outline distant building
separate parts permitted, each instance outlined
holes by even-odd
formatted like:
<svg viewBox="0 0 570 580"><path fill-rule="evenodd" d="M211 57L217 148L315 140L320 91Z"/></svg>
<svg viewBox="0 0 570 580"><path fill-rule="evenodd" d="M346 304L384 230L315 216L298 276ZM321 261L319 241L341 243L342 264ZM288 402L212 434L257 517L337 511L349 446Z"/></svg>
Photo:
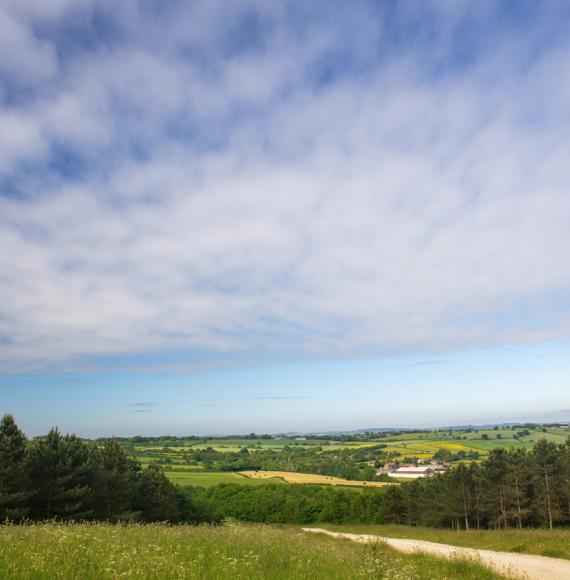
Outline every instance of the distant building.
<svg viewBox="0 0 570 580"><path fill-rule="evenodd" d="M377 470L377 474L379 475L383 475L387 474L391 471L398 468L399 464L395 462L386 462L383 467Z"/></svg>
<svg viewBox="0 0 570 580"><path fill-rule="evenodd" d="M407 464L399 466L384 473L393 478L399 478L414 479L431 476L438 473L442 473L446 471L447 467L441 464L435 463L431 463L426 465L413 465Z"/></svg>

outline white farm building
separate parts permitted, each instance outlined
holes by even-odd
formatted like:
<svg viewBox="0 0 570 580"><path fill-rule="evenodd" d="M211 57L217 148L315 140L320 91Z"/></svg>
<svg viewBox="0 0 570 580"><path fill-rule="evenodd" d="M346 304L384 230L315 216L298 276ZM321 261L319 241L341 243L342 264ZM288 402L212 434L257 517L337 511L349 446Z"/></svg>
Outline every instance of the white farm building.
<svg viewBox="0 0 570 580"><path fill-rule="evenodd" d="M404 478L413 479L432 476L437 473L441 473L447 470L445 466L438 464L427 464L429 465L407 466L402 466L388 472L387 475L393 478Z"/></svg>

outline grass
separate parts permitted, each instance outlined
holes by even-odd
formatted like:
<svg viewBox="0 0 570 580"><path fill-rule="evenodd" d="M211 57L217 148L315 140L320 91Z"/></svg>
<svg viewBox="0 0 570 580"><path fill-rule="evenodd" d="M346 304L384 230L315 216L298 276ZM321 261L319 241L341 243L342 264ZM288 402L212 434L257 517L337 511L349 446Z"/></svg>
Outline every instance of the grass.
<svg viewBox="0 0 570 580"><path fill-rule="evenodd" d="M380 482L368 482L348 480L330 476L282 471L245 471L239 472L249 479L259 481L265 481L278 478L288 483L299 484L310 484L357 487L382 487L392 484Z"/></svg>
<svg viewBox="0 0 570 580"><path fill-rule="evenodd" d="M570 559L570 530L566 529L552 530L532 529L484 530L456 531L430 528L393 525L348 525L322 526L337 531L371 534L395 538L405 538L425 540L457 546L487 549L498 551L526 553L566 559Z"/></svg>
<svg viewBox="0 0 570 580"><path fill-rule="evenodd" d="M422 555L401 555L382 545L365 545L304 533L293 529L254 525L229 525L217 527L166 526L161 524L141 525L67 524L38 524L26 526L0 526L0 577L12 580L45 580L72 579L93 580L117 578L158 579L167 578L220 580L229 578L255 580L267 579L284 580L304 579L327 580L382 578L394 580L413 579L492 579L500 577L471 561L438 559Z"/></svg>
<svg viewBox="0 0 570 580"><path fill-rule="evenodd" d="M203 472L181 471L165 471L165 475L175 484L183 486L211 487L221 483L233 483L249 485L258 485L268 483L274 483L281 484L285 483L283 479L274 478L270 480L265 480L253 479L237 473L229 472Z"/></svg>

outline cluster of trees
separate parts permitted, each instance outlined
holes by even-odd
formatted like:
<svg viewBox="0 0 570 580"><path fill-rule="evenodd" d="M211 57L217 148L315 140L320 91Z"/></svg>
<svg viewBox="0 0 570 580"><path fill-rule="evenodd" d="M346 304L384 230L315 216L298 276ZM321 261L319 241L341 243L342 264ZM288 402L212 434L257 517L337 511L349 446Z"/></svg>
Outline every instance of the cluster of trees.
<svg viewBox="0 0 570 580"><path fill-rule="evenodd" d="M0 422L0 521L43 520L48 519L118 521L130 520L143 521L197 521L206 514L199 514L186 495L182 495L155 464L143 470L140 463L129 458L116 440L108 440L100 445L84 441L73 435L62 436L57 429L52 429L47 436L28 441L11 416L6 414Z"/></svg>
<svg viewBox="0 0 570 580"><path fill-rule="evenodd" d="M306 524L316 522L345 523L384 523L382 502L383 496L381 490L367 489L360 491L339 489L331 486L291 485L270 484L255 486L232 484L222 484L209 488L186 488L185 492L197 510L219 519L228 517L251 522Z"/></svg>
<svg viewBox="0 0 570 580"><path fill-rule="evenodd" d="M474 461L480 459L480 454L477 450L466 451L462 450L455 452L445 449L440 449L434 454L433 459L437 461L449 462L469 460Z"/></svg>
<svg viewBox="0 0 570 580"><path fill-rule="evenodd" d="M377 476L375 467L380 465L389 457L384 453L385 443L379 445L352 449L348 448L328 451L319 446L304 447L285 446L281 449L263 449L250 453L246 447L237 452L223 452L212 448L200 449L188 449L181 453L177 450L165 449L161 450L145 451L145 455L154 457L159 464L170 465L174 464L174 458L182 458L187 465L199 465L210 471L276 470L326 475L361 481L373 481L381 479Z"/></svg>
<svg viewBox="0 0 570 580"><path fill-rule="evenodd" d="M444 474L387 489L384 496L384 514L387 520L394 523L455 528L456 529L525 527L570 525L570 439L564 444L556 444L542 439L529 451L522 449L494 449L484 461L470 465L462 464Z"/></svg>

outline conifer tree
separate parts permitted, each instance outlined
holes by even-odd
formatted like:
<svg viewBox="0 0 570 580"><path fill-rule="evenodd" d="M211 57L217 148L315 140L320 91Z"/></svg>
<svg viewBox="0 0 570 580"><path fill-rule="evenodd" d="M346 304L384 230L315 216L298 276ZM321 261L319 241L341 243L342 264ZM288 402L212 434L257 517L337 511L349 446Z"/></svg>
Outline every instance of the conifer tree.
<svg viewBox="0 0 570 580"><path fill-rule="evenodd" d="M177 521L180 517L179 501L176 488L166 477L157 464L152 464L140 473L139 478L135 507L141 514L143 520L148 522L167 521Z"/></svg>
<svg viewBox="0 0 570 580"><path fill-rule="evenodd" d="M33 516L38 519L45 519L56 518L66 520L77 520L91 516L88 506L90 488L88 487L89 471L88 459L89 453L88 446L73 435L61 436L57 428L52 428L46 437L36 440L29 448L27 456L27 463L31 487L35 492L31 503Z"/></svg>
<svg viewBox="0 0 570 580"><path fill-rule="evenodd" d="M136 489L136 482L137 474L140 469L140 465L129 458L116 440L108 438L103 445L93 450L91 457L91 463L93 472L92 487L93 491L92 502L94 513L97 519L108 521L127 520L137 519L138 515L133 508L133 501Z"/></svg>
<svg viewBox="0 0 570 580"><path fill-rule="evenodd" d="M534 472L535 478L535 484L536 504L538 511L551 530L559 516L558 494L560 490L560 454L555 444L544 439L540 439L535 445L532 451L532 455L535 466Z"/></svg>
<svg viewBox="0 0 570 580"><path fill-rule="evenodd" d="M28 509L26 504L30 494L26 492L26 477L24 460L27 441L25 436L16 424L12 415L6 414L0 422L0 521L7 520L18 520L27 515Z"/></svg>
<svg viewBox="0 0 570 580"><path fill-rule="evenodd" d="M484 487L485 509L491 523L496 527L508 528L508 514L509 508L508 504L507 481L507 458L505 449L492 449L483 465L482 478Z"/></svg>
<svg viewBox="0 0 570 580"><path fill-rule="evenodd" d="M530 482L530 474L529 457L525 450L521 449L511 449L507 455L507 477L508 483L507 490L509 495L513 500L510 502L512 514L519 528L523 528L523 522L528 515L529 511L528 504L529 504L528 485Z"/></svg>
<svg viewBox="0 0 570 580"><path fill-rule="evenodd" d="M570 523L570 436L565 443L560 446L561 458L560 462L561 478L561 497L566 521Z"/></svg>

